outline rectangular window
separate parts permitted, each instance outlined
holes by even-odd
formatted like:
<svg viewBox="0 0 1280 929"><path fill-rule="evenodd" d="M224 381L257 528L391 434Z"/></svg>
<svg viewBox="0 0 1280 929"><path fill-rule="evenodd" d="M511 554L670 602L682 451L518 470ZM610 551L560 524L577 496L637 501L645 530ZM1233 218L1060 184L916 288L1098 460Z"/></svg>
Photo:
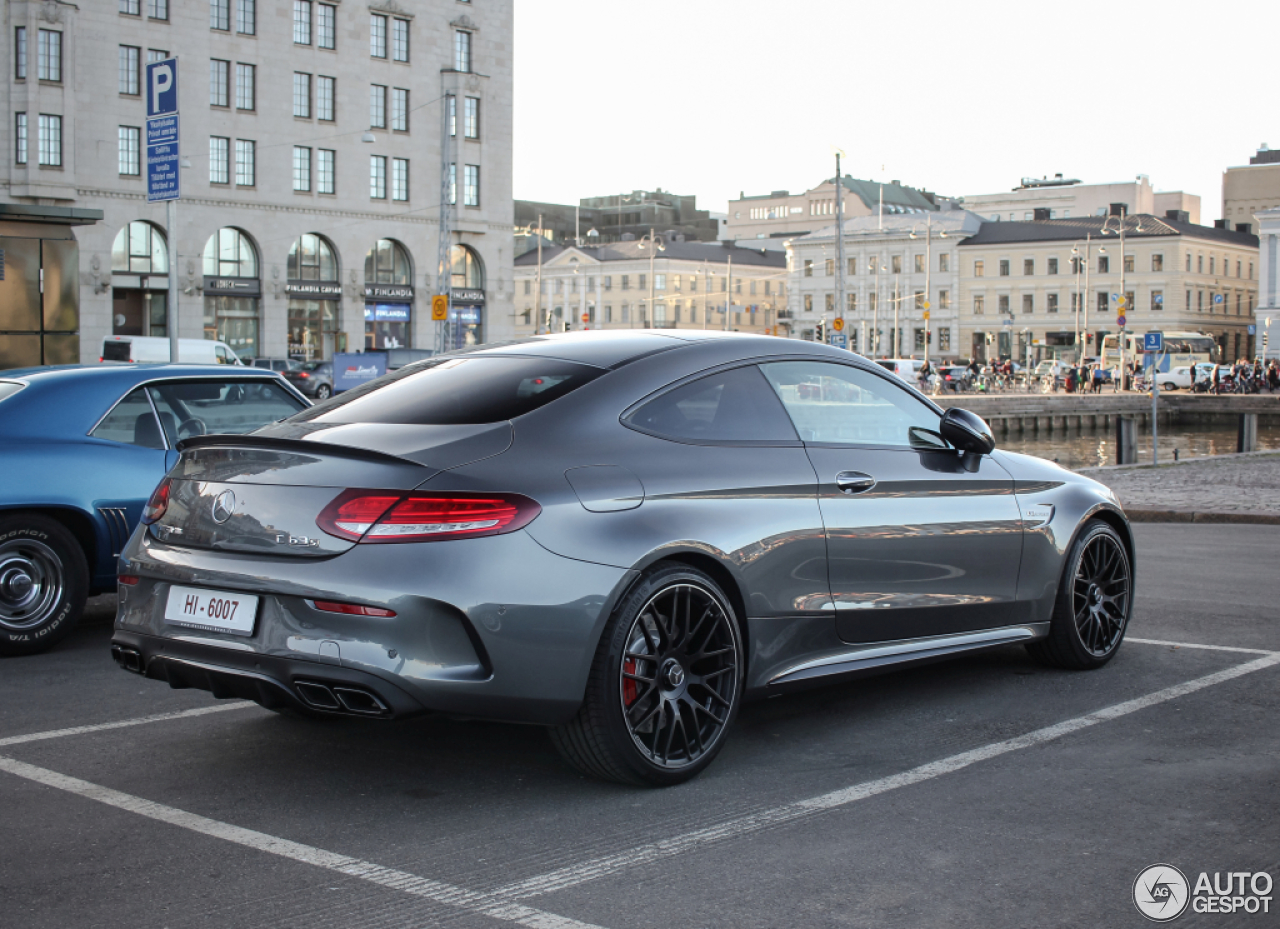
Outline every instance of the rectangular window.
<svg viewBox="0 0 1280 929"><path fill-rule="evenodd" d="M1000 295L998 298L998 312L1003 315L1011 315L1010 304L1010 299L1008 295Z"/></svg>
<svg viewBox="0 0 1280 929"><path fill-rule="evenodd" d="M479 119L480 99L475 97L466 97L464 109L464 137L471 140L479 140Z"/></svg>
<svg viewBox="0 0 1280 929"><path fill-rule="evenodd" d="M169 0L148 0L147 5L147 14L149 18L160 20L168 20L169 16ZM137 0L131 0L136 12L137 4Z"/></svg>
<svg viewBox="0 0 1280 929"><path fill-rule="evenodd" d="M409 20L394 18L392 22L392 56L394 61L405 62L410 61L409 34Z"/></svg>
<svg viewBox="0 0 1280 929"><path fill-rule="evenodd" d="M1153 290L1151 293L1151 309L1153 312L1163 310L1163 293L1159 290Z"/></svg>
<svg viewBox="0 0 1280 929"><path fill-rule="evenodd" d="M804 259L803 266L803 273L805 277L813 277L813 263L811 259Z"/></svg>
<svg viewBox="0 0 1280 929"><path fill-rule="evenodd" d="M1059 295L1056 293L1049 293L1047 296L1047 313L1057 313L1059 310Z"/></svg>
<svg viewBox="0 0 1280 929"><path fill-rule="evenodd" d="M973 311L974 315L984 315L984 296L980 295L975 295L973 298Z"/></svg>
<svg viewBox="0 0 1280 929"><path fill-rule="evenodd" d="M1185 272L1190 274L1192 270L1192 256L1190 252L1186 253Z"/></svg>
<svg viewBox="0 0 1280 929"><path fill-rule="evenodd" d="M976 260L974 263L974 277L979 278L984 277L984 261L980 260Z"/></svg>
<svg viewBox="0 0 1280 929"><path fill-rule="evenodd" d="M914 255L914 271L917 273L925 273L925 256L920 254Z"/></svg>
<svg viewBox="0 0 1280 929"><path fill-rule="evenodd" d="M248 35L256 35L256 0L237 0L236 7L236 29L237 33Z"/></svg>
<svg viewBox="0 0 1280 929"><path fill-rule="evenodd" d="M1109 273L1109 256L1103 255L1098 257L1098 267L1097 269L1098 273Z"/></svg>
<svg viewBox="0 0 1280 929"><path fill-rule="evenodd" d="M392 129L398 131L409 131L409 90L402 88L392 88Z"/></svg>
<svg viewBox="0 0 1280 929"><path fill-rule="evenodd" d="M17 112L15 116L15 163L20 164L28 164L28 125L26 112Z"/></svg>
<svg viewBox="0 0 1280 929"><path fill-rule="evenodd" d="M210 106L229 107L230 62L216 59L210 59Z"/></svg>
<svg viewBox="0 0 1280 929"><path fill-rule="evenodd" d="M891 259L891 271L896 274L901 272L902 268L902 255L894 255Z"/></svg>
<svg viewBox="0 0 1280 929"><path fill-rule="evenodd" d="M624 273L621 277L621 289L626 290L630 289L630 276Z"/></svg>
<svg viewBox="0 0 1280 929"><path fill-rule="evenodd" d="M1108 311L1108 294L1104 290L1097 293L1096 305L1097 303L1097 311L1104 316Z"/></svg>
<svg viewBox="0 0 1280 929"><path fill-rule="evenodd" d="M1204 254L1197 254L1197 273L1204 274Z"/></svg>
<svg viewBox="0 0 1280 929"><path fill-rule="evenodd" d="M1124 255L1124 269L1125 273L1134 273L1135 267L1135 260L1133 255Z"/></svg>
<svg viewBox="0 0 1280 929"><path fill-rule="evenodd" d="M322 121L335 121L335 102L336 78L318 75L316 83L316 114L318 119Z"/></svg>
<svg viewBox="0 0 1280 929"><path fill-rule="evenodd" d="M1034 296L1030 294L1024 294L1022 298L1023 310L1024 314L1032 314L1034 311Z"/></svg>
<svg viewBox="0 0 1280 929"><path fill-rule="evenodd" d="M938 291L938 308L941 310L950 310L950 303L949 290L943 289Z"/></svg>
<svg viewBox="0 0 1280 929"><path fill-rule="evenodd" d="M293 77L293 116L301 118L310 118L312 114L311 105L311 89L312 75L308 73L294 72Z"/></svg>
<svg viewBox="0 0 1280 929"><path fill-rule="evenodd" d="M1163 272L1163 254L1153 254L1151 257L1151 270L1154 272Z"/></svg>
<svg viewBox="0 0 1280 929"><path fill-rule="evenodd" d="M857 257L847 259L847 274L852 276L857 274Z"/></svg>
<svg viewBox="0 0 1280 929"><path fill-rule="evenodd" d="M398 201L409 201L409 159L392 158L392 199Z"/></svg>
<svg viewBox="0 0 1280 929"><path fill-rule="evenodd" d="M666 275L663 273L655 273L654 278L654 290L666 290Z"/></svg>
<svg viewBox="0 0 1280 929"><path fill-rule="evenodd" d="M140 15L140 0L119 0L118 11L123 14L132 15Z"/></svg>
<svg viewBox="0 0 1280 929"><path fill-rule="evenodd" d="M480 207L480 167L476 165L465 165L464 178L464 206Z"/></svg>
<svg viewBox="0 0 1280 929"><path fill-rule="evenodd" d="M924 310L925 294L921 291L914 291L914 306L916 310Z"/></svg>
<svg viewBox="0 0 1280 929"><path fill-rule="evenodd" d="M387 55L387 16L378 14L371 14L370 21L370 56L385 59Z"/></svg>
<svg viewBox="0 0 1280 929"><path fill-rule="evenodd" d="M1034 259L1024 259L1024 276L1034 276L1035 272L1034 267Z"/></svg>
<svg viewBox="0 0 1280 929"><path fill-rule="evenodd" d="M212 184L230 184L229 167L229 153L230 139L222 137L210 137L209 156L210 173L209 180Z"/></svg>
<svg viewBox="0 0 1280 929"><path fill-rule="evenodd" d="M1215 256L1210 256L1209 261L1209 274L1211 275L1215 274Z"/></svg>
<svg viewBox="0 0 1280 929"><path fill-rule="evenodd" d="M49 166L62 166L62 119L60 115L39 114L38 121L38 164Z"/></svg>
<svg viewBox="0 0 1280 929"><path fill-rule="evenodd" d="M293 150L293 190L307 192L311 191L311 149L307 147L295 146Z"/></svg>
<svg viewBox="0 0 1280 929"><path fill-rule="evenodd" d="M448 201L450 205L456 205L457 201L457 180L456 163L450 163L448 175Z"/></svg>
<svg viewBox="0 0 1280 929"><path fill-rule="evenodd" d="M998 270L999 276L1010 276L1010 261L1007 259L999 259Z"/></svg>
<svg viewBox="0 0 1280 929"><path fill-rule="evenodd" d="M147 49L146 63L149 64L161 61L169 57L167 50L153 49Z"/></svg>
<svg viewBox="0 0 1280 929"><path fill-rule="evenodd" d="M57 82L62 80L62 35L61 31L40 29L38 33L38 79Z"/></svg>
<svg viewBox="0 0 1280 929"><path fill-rule="evenodd" d="M834 273L835 260L829 258L825 260L825 274L831 277Z"/></svg>
<svg viewBox="0 0 1280 929"><path fill-rule="evenodd" d="M834 311L834 294L830 293L826 293L824 296L824 302L825 310L828 314Z"/></svg>
<svg viewBox="0 0 1280 929"><path fill-rule="evenodd" d="M939 254L939 271L944 273L949 272L949 256L946 252Z"/></svg>
<svg viewBox="0 0 1280 929"><path fill-rule="evenodd" d="M454 58L454 70L461 72L470 72L472 67L472 37L470 32L458 31L455 33Z"/></svg>
<svg viewBox="0 0 1280 929"><path fill-rule="evenodd" d="M223 31L230 31L230 0L210 0L210 25L212 29Z"/></svg>
<svg viewBox="0 0 1280 929"><path fill-rule="evenodd" d="M1052 257L1047 259L1047 274L1052 275L1057 275L1059 272L1058 258Z"/></svg>
<svg viewBox="0 0 1280 929"><path fill-rule="evenodd" d="M254 186L256 182L256 143L251 140L236 139L236 186Z"/></svg>
<svg viewBox="0 0 1280 929"><path fill-rule="evenodd" d="M448 133L450 137L456 137L457 122L456 101L456 97L452 95L446 95L448 129Z"/></svg>
<svg viewBox="0 0 1280 929"><path fill-rule="evenodd" d="M317 192L323 194L335 194L335 150L319 149L317 153Z"/></svg>
<svg viewBox="0 0 1280 929"><path fill-rule="evenodd" d="M312 45L312 5L311 0L294 0L293 9L293 44Z"/></svg>
<svg viewBox="0 0 1280 929"><path fill-rule="evenodd" d="M373 84L370 88L370 127L375 128L386 128L386 86Z"/></svg>
<svg viewBox="0 0 1280 929"><path fill-rule="evenodd" d="M256 91L256 68L253 64L236 63L236 110L251 111L255 109Z"/></svg>
<svg viewBox="0 0 1280 929"><path fill-rule="evenodd" d="M21 80L27 77L27 52L26 27L16 27L15 32L15 78Z"/></svg>
<svg viewBox="0 0 1280 929"><path fill-rule="evenodd" d="M141 51L140 47L125 46L121 45L118 50L118 92L122 94L139 95L140 78L139 76Z"/></svg>
<svg viewBox="0 0 1280 929"><path fill-rule="evenodd" d="M370 197L374 199L386 199L386 156L372 155L370 163Z"/></svg>
<svg viewBox="0 0 1280 929"><path fill-rule="evenodd" d="M141 131L139 127L118 126L118 170L121 175L135 176L140 175L140 139Z"/></svg>
<svg viewBox="0 0 1280 929"><path fill-rule="evenodd" d="M336 6L328 3L319 3L316 12L316 41L319 48L332 50L336 48Z"/></svg>

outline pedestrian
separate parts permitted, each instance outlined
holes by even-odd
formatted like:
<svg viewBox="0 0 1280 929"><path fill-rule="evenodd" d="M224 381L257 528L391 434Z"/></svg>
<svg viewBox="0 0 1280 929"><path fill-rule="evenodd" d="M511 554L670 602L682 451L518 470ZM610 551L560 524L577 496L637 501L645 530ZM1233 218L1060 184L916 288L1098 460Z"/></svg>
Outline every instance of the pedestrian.
<svg viewBox="0 0 1280 929"><path fill-rule="evenodd" d="M1270 393L1280 388L1280 365L1273 359L1269 365L1268 378L1268 387Z"/></svg>
<svg viewBox="0 0 1280 929"><path fill-rule="evenodd" d="M1212 393L1217 396L1220 392L1220 381L1221 377L1220 373L1221 365L1215 363L1212 370Z"/></svg>

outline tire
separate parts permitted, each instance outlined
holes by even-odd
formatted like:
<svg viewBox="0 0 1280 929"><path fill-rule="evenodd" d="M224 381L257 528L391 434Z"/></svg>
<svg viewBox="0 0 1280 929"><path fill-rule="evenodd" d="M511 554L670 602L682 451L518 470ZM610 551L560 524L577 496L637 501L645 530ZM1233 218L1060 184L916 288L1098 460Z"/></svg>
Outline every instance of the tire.
<svg viewBox="0 0 1280 929"><path fill-rule="evenodd" d="M1130 559L1120 536L1111 526L1099 520L1090 520L1083 528L1070 548L1056 600L1048 637L1025 646L1031 656L1042 664L1063 669L1086 670L1102 667L1114 656L1123 641L1133 604L1133 573Z"/></svg>
<svg viewBox="0 0 1280 929"><path fill-rule="evenodd" d="M650 570L617 607L603 631L591 670L582 707L570 722L551 730L552 741L563 757L579 771L591 777L641 786L670 786L688 781L704 770L721 750L741 703L745 676L745 653L738 619L727 596L707 574L681 564L661 562Z"/></svg>
<svg viewBox="0 0 1280 929"><path fill-rule="evenodd" d="M21 513L0 518L0 656L30 655L49 649L70 632L80 618L86 602L88 587L88 568L84 552L69 531L58 522L40 515Z"/></svg>
<svg viewBox="0 0 1280 929"><path fill-rule="evenodd" d="M1171 383L1161 384L1161 389L1168 391L1173 391L1177 389L1177 385Z"/></svg>
<svg viewBox="0 0 1280 929"><path fill-rule="evenodd" d="M326 400L330 397L332 392L329 385L321 384L316 391L316 399L320 401Z"/></svg>

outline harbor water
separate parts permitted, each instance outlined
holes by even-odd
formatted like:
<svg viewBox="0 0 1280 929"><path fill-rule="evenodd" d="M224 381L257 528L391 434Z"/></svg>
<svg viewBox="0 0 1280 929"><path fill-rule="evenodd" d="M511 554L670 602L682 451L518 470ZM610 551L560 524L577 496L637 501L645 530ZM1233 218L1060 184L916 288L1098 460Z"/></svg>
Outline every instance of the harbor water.
<svg viewBox="0 0 1280 929"><path fill-rule="evenodd" d="M1116 464L1115 428L1075 429L1050 433L1012 433L996 437L998 447L1011 451L1034 455L1055 461L1070 469ZM1233 424L1200 424L1170 425L1162 424L1159 431L1160 461L1172 462L1175 449L1182 458L1236 453L1237 447L1237 427ZM1257 436L1258 449L1280 449L1280 426L1259 424ZM1137 430L1138 463L1150 463L1152 459L1152 439L1150 427Z"/></svg>

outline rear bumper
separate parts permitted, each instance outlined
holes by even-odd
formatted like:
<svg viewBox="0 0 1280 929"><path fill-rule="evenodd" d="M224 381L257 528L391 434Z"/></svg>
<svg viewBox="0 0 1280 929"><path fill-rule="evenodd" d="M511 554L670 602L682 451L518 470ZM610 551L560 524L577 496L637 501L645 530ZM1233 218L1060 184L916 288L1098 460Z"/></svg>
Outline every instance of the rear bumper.
<svg viewBox="0 0 1280 929"><path fill-rule="evenodd" d="M402 689L373 674L301 660L234 651L160 637L117 631L112 638L112 655L120 667L151 679L166 681L172 689L201 689L220 699L248 699L272 709L287 708L313 714L357 716L388 719L409 717L427 712L425 707Z"/></svg>

